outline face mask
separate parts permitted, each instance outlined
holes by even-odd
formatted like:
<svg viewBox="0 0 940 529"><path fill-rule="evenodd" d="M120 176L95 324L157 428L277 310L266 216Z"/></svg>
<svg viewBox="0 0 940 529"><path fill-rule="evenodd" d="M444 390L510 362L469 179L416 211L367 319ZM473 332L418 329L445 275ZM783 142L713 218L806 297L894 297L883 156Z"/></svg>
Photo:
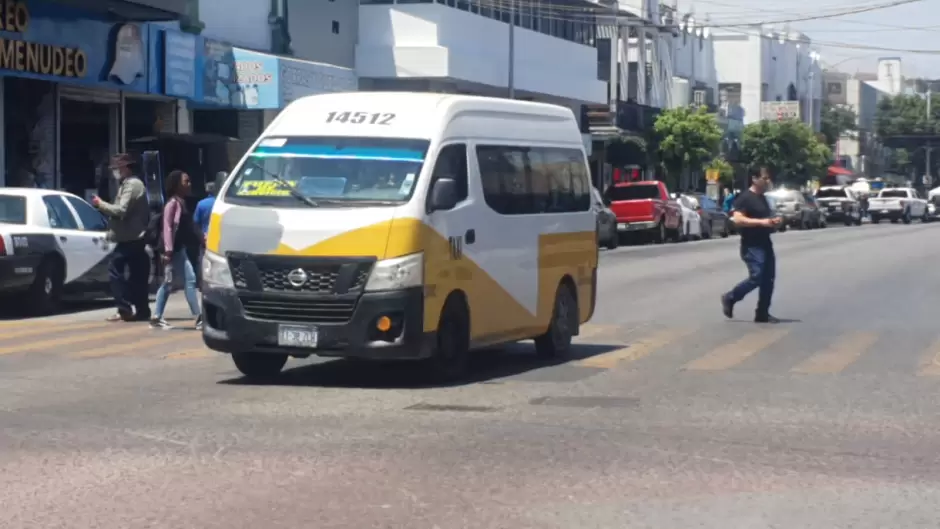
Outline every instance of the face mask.
<svg viewBox="0 0 940 529"><path fill-rule="evenodd" d="M117 180L119 180L123 177L120 171L121 170L116 169L112 170L112 177Z"/></svg>

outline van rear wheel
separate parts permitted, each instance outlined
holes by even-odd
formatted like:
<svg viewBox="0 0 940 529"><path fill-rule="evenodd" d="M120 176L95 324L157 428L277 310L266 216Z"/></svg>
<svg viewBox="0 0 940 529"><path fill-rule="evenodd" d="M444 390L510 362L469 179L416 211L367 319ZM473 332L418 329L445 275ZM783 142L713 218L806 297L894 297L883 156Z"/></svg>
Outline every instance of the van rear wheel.
<svg viewBox="0 0 940 529"><path fill-rule="evenodd" d="M577 302L570 286L563 283L557 289L552 317L547 332L535 339L536 352L540 357L553 359L563 357L570 352L572 340L577 331L579 319Z"/></svg>

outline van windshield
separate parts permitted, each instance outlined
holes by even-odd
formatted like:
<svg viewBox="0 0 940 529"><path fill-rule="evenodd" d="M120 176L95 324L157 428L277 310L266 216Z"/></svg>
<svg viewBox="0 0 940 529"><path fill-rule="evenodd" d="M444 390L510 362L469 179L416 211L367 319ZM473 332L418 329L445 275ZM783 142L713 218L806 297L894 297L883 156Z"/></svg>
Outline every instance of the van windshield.
<svg viewBox="0 0 940 529"><path fill-rule="evenodd" d="M426 140L389 138L328 137L265 138L247 156L226 191L225 200L235 204L286 207L327 207L393 205L405 203L412 197L430 142Z"/></svg>

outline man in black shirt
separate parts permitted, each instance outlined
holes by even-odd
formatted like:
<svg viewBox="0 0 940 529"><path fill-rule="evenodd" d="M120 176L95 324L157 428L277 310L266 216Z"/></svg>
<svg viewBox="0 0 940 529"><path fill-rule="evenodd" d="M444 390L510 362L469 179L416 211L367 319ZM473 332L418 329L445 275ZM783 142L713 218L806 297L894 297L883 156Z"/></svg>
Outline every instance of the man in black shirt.
<svg viewBox="0 0 940 529"><path fill-rule="evenodd" d="M741 242L740 255L748 270L748 277L720 298L724 315L732 319L734 305L755 289L759 289L755 321L761 323L775 323L780 321L768 314L774 287L776 268L776 261L770 235L783 220L775 215L768 203L765 194L773 185L769 169L762 166L757 174L752 176L750 188L740 193L735 199L732 212L732 220L740 234Z"/></svg>

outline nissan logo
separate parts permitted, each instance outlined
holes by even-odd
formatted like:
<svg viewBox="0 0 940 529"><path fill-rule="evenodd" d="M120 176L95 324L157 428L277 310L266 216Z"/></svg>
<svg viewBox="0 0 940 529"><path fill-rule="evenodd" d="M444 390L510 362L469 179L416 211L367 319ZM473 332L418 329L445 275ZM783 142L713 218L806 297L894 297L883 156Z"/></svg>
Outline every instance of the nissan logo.
<svg viewBox="0 0 940 529"><path fill-rule="evenodd" d="M308 274L302 269L296 269L288 273L287 278L290 285L296 288L302 287L308 280Z"/></svg>

